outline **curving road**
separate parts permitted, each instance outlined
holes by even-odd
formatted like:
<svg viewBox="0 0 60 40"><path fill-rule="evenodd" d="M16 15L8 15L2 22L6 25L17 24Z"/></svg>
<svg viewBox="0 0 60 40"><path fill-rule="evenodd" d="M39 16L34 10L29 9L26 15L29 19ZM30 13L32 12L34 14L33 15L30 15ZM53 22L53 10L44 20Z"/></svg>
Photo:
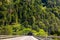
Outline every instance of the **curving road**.
<svg viewBox="0 0 60 40"><path fill-rule="evenodd" d="M60 38L60 36L52 36L44 37L40 37L28 36L17 36L19 35L15 36L1 36L0 34L0 40L55 40L52 38Z"/></svg>
<svg viewBox="0 0 60 40"><path fill-rule="evenodd" d="M18 37L6 39L2 39L5 40L39 40L37 39L32 36L21 36L23 37Z"/></svg>

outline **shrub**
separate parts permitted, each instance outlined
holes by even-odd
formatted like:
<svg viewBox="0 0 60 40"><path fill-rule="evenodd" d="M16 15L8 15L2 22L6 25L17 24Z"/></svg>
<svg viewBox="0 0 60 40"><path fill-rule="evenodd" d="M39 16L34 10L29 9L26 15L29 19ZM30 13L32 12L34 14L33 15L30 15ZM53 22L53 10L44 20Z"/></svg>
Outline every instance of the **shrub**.
<svg viewBox="0 0 60 40"><path fill-rule="evenodd" d="M38 31L36 35L39 36L48 36L48 34L42 29L40 29L39 32Z"/></svg>

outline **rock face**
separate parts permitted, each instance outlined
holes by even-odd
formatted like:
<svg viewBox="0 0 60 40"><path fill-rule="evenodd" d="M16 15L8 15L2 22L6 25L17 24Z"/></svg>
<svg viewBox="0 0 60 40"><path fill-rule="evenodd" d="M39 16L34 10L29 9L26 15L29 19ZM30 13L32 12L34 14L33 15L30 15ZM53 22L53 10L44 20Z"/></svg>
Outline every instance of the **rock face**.
<svg viewBox="0 0 60 40"><path fill-rule="evenodd" d="M32 36L23 36L22 37L18 37L6 39L3 40L39 40L37 39Z"/></svg>

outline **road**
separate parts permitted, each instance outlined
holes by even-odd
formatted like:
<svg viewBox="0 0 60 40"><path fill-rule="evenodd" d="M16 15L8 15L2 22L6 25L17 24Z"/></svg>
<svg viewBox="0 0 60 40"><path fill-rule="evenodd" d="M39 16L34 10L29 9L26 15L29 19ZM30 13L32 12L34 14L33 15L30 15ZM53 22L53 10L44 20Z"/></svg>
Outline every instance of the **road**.
<svg viewBox="0 0 60 40"><path fill-rule="evenodd" d="M3 39L4 40L39 40L37 39L32 36L20 36L22 37L17 37L13 38Z"/></svg>
<svg viewBox="0 0 60 40"><path fill-rule="evenodd" d="M40 37L28 36L17 36L19 35L11 36L12 35L8 36L4 36L6 35L2 36L0 34L0 40L55 40L52 38L60 38L60 36L52 36L44 37Z"/></svg>

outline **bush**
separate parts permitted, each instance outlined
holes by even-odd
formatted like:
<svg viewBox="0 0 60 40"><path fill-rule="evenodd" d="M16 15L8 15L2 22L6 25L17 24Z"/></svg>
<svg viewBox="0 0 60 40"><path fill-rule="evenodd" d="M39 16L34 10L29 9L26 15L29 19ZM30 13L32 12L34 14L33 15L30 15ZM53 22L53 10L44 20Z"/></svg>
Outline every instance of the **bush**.
<svg viewBox="0 0 60 40"><path fill-rule="evenodd" d="M9 25L5 26L0 27L0 34L3 35L12 35L13 31L11 26Z"/></svg>
<svg viewBox="0 0 60 40"><path fill-rule="evenodd" d="M39 36L48 36L48 34L42 29L40 29L39 32L38 31L36 35Z"/></svg>
<svg viewBox="0 0 60 40"><path fill-rule="evenodd" d="M30 28L24 28L24 29L18 32L18 34L23 35L28 35L28 33L32 31Z"/></svg>
<svg viewBox="0 0 60 40"><path fill-rule="evenodd" d="M20 24L14 24L16 25L12 25L13 35L19 35L19 32L25 28Z"/></svg>

